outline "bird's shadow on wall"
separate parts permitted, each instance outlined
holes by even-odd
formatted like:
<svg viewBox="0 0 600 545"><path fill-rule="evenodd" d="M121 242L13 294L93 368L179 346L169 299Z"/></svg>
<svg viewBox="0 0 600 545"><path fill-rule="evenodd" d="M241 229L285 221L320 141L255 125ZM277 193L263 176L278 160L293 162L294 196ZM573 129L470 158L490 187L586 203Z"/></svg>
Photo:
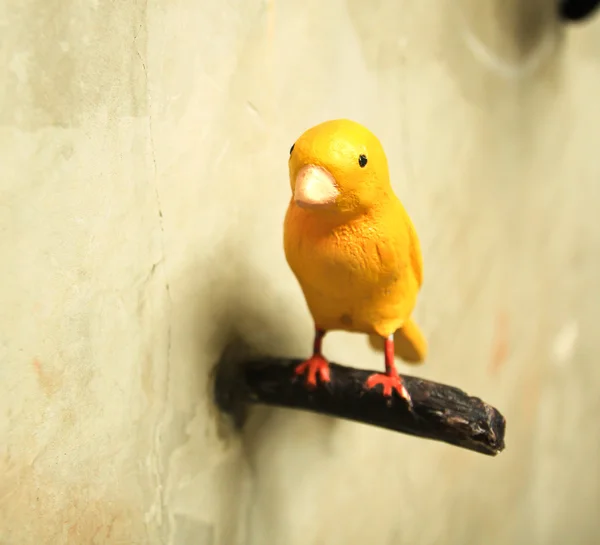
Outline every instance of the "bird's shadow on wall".
<svg viewBox="0 0 600 545"><path fill-rule="evenodd" d="M205 332L201 340L210 346L198 346L197 354L215 354L216 358L199 371L209 375L206 394L211 403L211 411L217 423L218 434L225 442L234 437L240 438L243 450L252 465L262 443L275 444L280 430L299 426L304 429L309 426L312 437L321 440L324 446L337 423L334 419L310 413L272 407L249 405L244 401L241 367L245 361L263 356L308 357L312 343L312 323L305 308L291 308L285 296L274 289L267 278L241 254L238 247L235 252L224 249L220 257L228 263L228 277L224 278L220 275L210 278L205 277L202 291L209 299L198 300L197 318L195 325L199 331L210 331L208 337ZM206 306L211 307L211 323L207 323Z"/></svg>

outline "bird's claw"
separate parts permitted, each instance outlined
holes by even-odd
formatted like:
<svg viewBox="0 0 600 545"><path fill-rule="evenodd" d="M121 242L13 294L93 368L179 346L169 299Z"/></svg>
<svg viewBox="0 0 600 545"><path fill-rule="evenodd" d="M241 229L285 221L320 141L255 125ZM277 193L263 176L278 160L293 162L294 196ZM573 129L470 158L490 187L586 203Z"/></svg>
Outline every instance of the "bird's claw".
<svg viewBox="0 0 600 545"><path fill-rule="evenodd" d="M313 355L312 357L297 366L293 372L297 375L302 375L306 373L306 385L315 388L317 385L317 372L321 382L325 383L330 381L330 369L328 363L323 356L317 355Z"/></svg>
<svg viewBox="0 0 600 545"><path fill-rule="evenodd" d="M392 375L377 373L369 376L365 383L366 389L371 389L381 384L383 388L383 396L391 398L393 390L412 407L412 400L410 395L406 389L400 376L398 375Z"/></svg>

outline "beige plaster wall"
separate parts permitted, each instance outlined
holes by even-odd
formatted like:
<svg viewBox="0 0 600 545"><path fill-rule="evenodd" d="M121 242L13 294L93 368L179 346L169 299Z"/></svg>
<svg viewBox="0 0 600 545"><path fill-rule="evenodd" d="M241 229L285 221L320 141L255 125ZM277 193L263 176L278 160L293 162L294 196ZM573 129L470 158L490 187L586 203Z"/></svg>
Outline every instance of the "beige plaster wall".
<svg viewBox="0 0 600 545"><path fill-rule="evenodd" d="M600 457L599 398L600 190L600 20L566 30L553 20L553 1L459 0L230 1L186 0L121 1L26 0L0 3L0 491L0 544L5 545L86 544L263 545L590 544L600 530ZM234 329L260 349L297 357L310 353L312 325L300 291L283 258L281 225L288 197L287 155L293 141L306 127L332 117L352 117L377 132L388 153L395 187L417 224L424 251L426 279L417 314L432 348L421 375L459 386L499 407L508 420L507 450L496 459L364 426L291 411L257 409L241 436L219 417L210 398L210 371ZM325 340L331 359L374 369L383 364L362 337L336 333Z"/></svg>

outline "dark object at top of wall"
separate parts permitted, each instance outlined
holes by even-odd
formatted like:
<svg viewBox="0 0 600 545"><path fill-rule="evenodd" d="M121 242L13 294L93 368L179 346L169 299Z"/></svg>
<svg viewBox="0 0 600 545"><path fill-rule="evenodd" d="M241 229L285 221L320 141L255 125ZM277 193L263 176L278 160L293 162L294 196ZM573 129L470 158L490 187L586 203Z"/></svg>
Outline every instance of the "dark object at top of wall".
<svg viewBox="0 0 600 545"><path fill-rule="evenodd" d="M600 5L600 0L559 0L559 15L563 20L573 22L578 21L582 21L594 14L596 10Z"/></svg>

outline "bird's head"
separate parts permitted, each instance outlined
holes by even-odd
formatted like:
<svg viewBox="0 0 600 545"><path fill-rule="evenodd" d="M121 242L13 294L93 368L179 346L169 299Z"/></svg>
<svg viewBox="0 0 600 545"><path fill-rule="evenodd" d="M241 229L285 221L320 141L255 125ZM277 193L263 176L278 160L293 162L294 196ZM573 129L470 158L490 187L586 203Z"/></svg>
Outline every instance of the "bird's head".
<svg viewBox="0 0 600 545"><path fill-rule="evenodd" d="M388 166L383 148L376 136L363 126L356 122L344 119L325 121L307 130L298 138L290 150L289 167L290 182L294 201L298 207L317 212L334 213L349 215L358 215L369 211L390 189Z"/></svg>

